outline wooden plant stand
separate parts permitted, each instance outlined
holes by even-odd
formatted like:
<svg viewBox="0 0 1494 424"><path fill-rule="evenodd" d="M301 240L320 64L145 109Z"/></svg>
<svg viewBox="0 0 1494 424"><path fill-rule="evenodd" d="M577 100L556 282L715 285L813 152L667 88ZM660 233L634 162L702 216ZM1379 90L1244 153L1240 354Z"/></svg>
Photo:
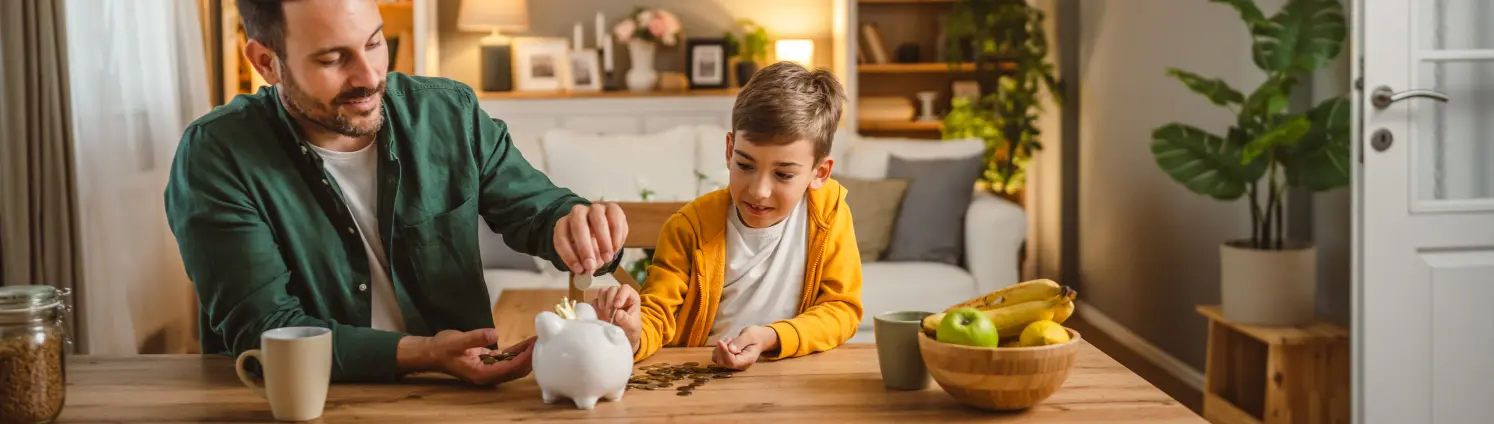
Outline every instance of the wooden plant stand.
<svg viewBox="0 0 1494 424"><path fill-rule="evenodd" d="M1350 356L1349 331L1343 327L1324 322L1292 327L1272 327L1233 323L1225 320L1219 305L1198 305L1196 311L1210 320L1206 363L1203 414L1206 419L1215 424L1312 423L1348 424L1350 420Z"/></svg>

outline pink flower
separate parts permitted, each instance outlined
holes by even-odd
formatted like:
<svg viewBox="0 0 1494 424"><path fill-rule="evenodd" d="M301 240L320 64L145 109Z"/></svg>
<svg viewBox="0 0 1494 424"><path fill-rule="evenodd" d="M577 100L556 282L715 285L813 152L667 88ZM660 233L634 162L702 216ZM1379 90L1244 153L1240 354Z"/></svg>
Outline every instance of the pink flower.
<svg viewBox="0 0 1494 424"><path fill-rule="evenodd" d="M618 42L626 43L632 40L633 35L637 28L635 21L628 19L624 19L617 24L614 29L614 35Z"/></svg>
<svg viewBox="0 0 1494 424"><path fill-rule="evenodd" d="M656 18L648 22L648 31L657 39L663 39L666 34L666 24L664 20L659 18Z"/></svg>

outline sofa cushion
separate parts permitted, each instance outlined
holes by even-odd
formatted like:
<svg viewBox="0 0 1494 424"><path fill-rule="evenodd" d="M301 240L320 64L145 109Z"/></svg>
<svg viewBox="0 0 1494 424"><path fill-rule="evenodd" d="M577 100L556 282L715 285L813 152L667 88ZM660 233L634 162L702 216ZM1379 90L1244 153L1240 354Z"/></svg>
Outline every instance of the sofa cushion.
<svg viewBox="0 0 1494 424"><path fill-rule="evenodd" d="M876 314L895 311L918 311L941 312L946 308L974 297L978 294L973 276L958 267L944 264L925 262L879 262L864 264L862 298L864 312L862 326L870 326Z"/></svg>
<svg viewBox="0 0 1494 424"><path fill-rule="evenodd" d="M696 133L696 155L694 163L694 169L700 179L697 183L697 195L703 195L727 186L729 174L725 157L726 135L728 131L723 127L712 125L702 125L694 128Z"/></svg>
<svg viewBox="0 0 1494 424"><path fill-rule="evenodd" d="M570 189L591 200L628 201L641 201L640 189L644 187L654 192L650 199L654 201L687 201L697 197L698 188L694 174L696 158L696 129L689 126L683 126L659 133L644 135L601 135L562 129L551 130L545 134L543 141L546 173L556 185Z"/></svg>
<svg viewBox="0 0 1494 424"><path fill-rule="evenodd" d="M895 155L891 157L888 172L888 178L902 178L911 181L907 193L900 207L888 249L883 259L889 261L930 261L962 266L964 247L964 221L974 193L974 183L981 173L984 165L984 153L977 153L963 158L914 160Z"/></svg>
<svg viewBox="0 0 1494 424"><path fill-rule="evenodd" d="M879 179L887 177L889 158L894 155L910 159L933 159L962 158L985 151L985 142L979 139L934 140L903 138L884 138L862 137L848 145L847 162L834 174L865 179Z"/></svg>
<svg viewBox="0 0 1494 424"><path fill-rule="evenodd" d="M896 219L910 181L902 179L888 179L872 180L844 177L836 180L847 189L846 202L851 211L855 236L862 262L876 262L888 248Z"/></svg>

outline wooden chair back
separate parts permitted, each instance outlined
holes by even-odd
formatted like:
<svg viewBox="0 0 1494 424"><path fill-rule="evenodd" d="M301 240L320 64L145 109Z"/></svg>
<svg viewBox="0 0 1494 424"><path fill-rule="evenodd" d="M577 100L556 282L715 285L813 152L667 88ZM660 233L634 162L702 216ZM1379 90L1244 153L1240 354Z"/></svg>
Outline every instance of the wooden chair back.
<svg viewBox="0 0 1494 424"><path fill-rule="evenodd" d="M684 206L687 202L617 202L623 211L628 223L629 234L623 245L624 248L636 248L651 249L656 247L660 234L665 223L673 214ZM631 286L636 291L642 292L641 282L635 280L626 270L623 263L611 274L619 283ZM570 298L585 301L590 299L587 293L577 289L574 283L575 275L571 275L572 283L569 287Z"/></svg>

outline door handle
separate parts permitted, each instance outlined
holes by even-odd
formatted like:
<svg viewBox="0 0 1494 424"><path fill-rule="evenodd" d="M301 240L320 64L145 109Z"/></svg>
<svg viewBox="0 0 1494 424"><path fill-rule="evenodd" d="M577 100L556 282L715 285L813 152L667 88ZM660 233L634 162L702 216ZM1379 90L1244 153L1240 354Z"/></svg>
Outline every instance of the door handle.
<svg viewBox="0 0 1494 424"><path fill-rule="evenodd" d="M1432 90L1416 89L1399 92L1393 92L1390 87L1382 86L1373 91L1371 99L1373 104L1377 109L1387 109L1392 103L1406 99L1422 97L1423 98L1428 98L1447 103L1450 99L1446 94Z"/></svg>

